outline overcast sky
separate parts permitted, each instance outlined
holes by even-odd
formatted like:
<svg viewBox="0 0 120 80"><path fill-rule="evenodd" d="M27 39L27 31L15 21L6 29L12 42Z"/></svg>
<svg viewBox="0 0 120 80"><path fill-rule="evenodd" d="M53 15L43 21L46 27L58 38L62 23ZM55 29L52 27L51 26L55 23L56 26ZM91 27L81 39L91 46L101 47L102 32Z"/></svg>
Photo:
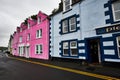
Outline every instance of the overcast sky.
<svg viewBox="0 0 120 80"><path fill-rule="evenodd" d="M45 13L49 15L50 13L51 15L51 13L54 8L58 8L58 3L59 5L60 0L0 0L0 46L7 46L8 44L10 34L14 34L13 33L16 29L17 26L20 26L21 22L22 22L27 18L32 15L37 14L40 10Z"/></svg>

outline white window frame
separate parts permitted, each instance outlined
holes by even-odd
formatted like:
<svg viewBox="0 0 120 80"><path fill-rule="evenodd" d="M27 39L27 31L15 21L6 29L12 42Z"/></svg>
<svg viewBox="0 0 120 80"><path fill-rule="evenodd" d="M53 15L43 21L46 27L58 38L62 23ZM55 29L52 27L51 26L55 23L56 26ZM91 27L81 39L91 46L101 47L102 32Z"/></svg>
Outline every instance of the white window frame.
<svg viewBox="0 0 120 80"><path fill-rule="evenodd" d="M116 37L117 43L117 45L118 55L120 59L120 53L119 49L120 47L118 39L120 36Z"/></svg>
<svg viewBox="0 0 120 80"><path fill-rule="evenodd" d="M75 31L76 30L76 17L71 17L69 20L69 30L71 31ZM71 28L74 24L75 28L75 29L71 30L73 29ZM72 23L71 19L72 20L73 18L74 22L73 20L74 23Z"/></svg>
<svg viewBox="0 0 120 80"><path fill-rule="evenodd" d="M22 42L22 36L19 37L19 42Z"/></svg>
<svg viewBox="0 0 120 80"><path fill-rule="evenodd" d="M71 53L71 49L77 49L77 45L77 41L71 41L70 44L70 55L73 56L77 56L79 54L74 55ZM75 42L76 44L76 46L72 47L71 44L73 42Z"/></svg>
<svg viewBox="0 0 120 80"><path fill-rule="evenodd" d="M30 41L30 33L28 33L27 36L27 41Z"/></svg>
<svg viewBox="0 0 120 80"><path fill-rule="evenodd" d="M43 46L42 44L39 44L35 45L35 54L40 54L44 53L43 52ZM38 53L37 52L37 45L38 47ZM42 48L40 48L41 46Z"/></svg>
<svg viewBox="0 0 120 80"><path fill-rule="evenodd" d="M114 21L120 21L120 19L116 19L115 17L116 17L115 13L118 12L120 12L120 10L115 11L114 8L114 4L118 2L120 3L120 0L115 2L112 4L113 15Z"/></svg>
<svg viewBox="0 0 120 80"><path fill-rule="evenodd" d="M42 38L42 29L40 29L36 31L36 38Z"/></svg>
<svg viewBox="0 0 120 80"><path fill-rule="evenodd" d="M64 49L67 49L69 50L69 42L63 42L63 50L63 54L64 56L68 56L69 54L70 53L64 54ZM68 45L67 48L65 47L64 46L65 45L67 44Z"/></svg>
<svg viewBox="0 0 120 80"><path fill-rule="evenodd" d="M64 12L65 12L71 9L72 0L67 0L71 2L68 3L71 3L66 5L66 0L63 0L63 8ZM67 9L65 8L69 6L69 7L71 8Z"/></svg>
<svg viewBox="0 0 120 80"><path fill-rule="evenodd" d="M63 22L62 20L62 31L63 33L67 33L68 31L68 20L64 20ZM64 29L67 28L67 30Z"/></svg>

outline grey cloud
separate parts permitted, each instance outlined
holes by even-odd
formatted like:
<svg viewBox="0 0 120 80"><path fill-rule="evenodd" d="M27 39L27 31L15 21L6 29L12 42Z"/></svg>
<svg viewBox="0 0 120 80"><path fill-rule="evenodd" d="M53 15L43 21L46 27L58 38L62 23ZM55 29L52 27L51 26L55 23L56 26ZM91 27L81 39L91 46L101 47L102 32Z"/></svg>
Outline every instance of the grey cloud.
<svg viewBox="0 0 120 80"><path fill-rule="evenodd" d="M17 29L15 28L21 24L21 22L22 22L28 17L34 14L37 14L40 9L42 11L49 15L53 9L58 7L58 2L59 4L60 0L0 0L0 46L7 46L7 45L9 38L10 34L11 34Z"/></svg>

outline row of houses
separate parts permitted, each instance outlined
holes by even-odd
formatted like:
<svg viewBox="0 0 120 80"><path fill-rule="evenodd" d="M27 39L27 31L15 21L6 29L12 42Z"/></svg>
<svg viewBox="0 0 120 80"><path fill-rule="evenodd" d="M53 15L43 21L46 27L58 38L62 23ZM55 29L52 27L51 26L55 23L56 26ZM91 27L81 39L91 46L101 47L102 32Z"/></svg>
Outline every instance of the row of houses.
<svg viewBox="0 0 120 80"><path fill-rule="evenodd" d="M12 48L12 54L16 56L20 56L28 58L33 58L44 59L48 59L49 57L49 21L48 16L40 11L37 15L34 15L29 18L28 18L23 22L21 23L20 27L17 27L15 32L14 33L12 37L13 37L11 46Z"/></svg>
<svg viewBox="0 0 120 80"><path fill-rule="evenodd" d="M113 62L120 62L120 0L61 0L61 3L59 4L59 8L54 10L51 15L48 16L41 12L39 12L36 18L38 19L34 20L30 18L27 20L27 24L25 26L25 22L21 24L21 26L16 28L18 29L16 31L13 35L12 44L12 54L18 56L24 56L28 58L32 58L49 59L49 57L64 58L77 59L84 60L91 63Z"/></svg>

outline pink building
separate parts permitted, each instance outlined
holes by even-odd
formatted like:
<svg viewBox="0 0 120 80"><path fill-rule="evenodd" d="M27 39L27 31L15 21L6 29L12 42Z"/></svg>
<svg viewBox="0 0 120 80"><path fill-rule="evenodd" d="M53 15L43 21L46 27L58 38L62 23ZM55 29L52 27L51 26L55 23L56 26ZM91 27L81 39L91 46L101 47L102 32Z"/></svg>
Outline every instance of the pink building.
<svg viewBox="0 0 120 80"><path fill-rule="evenodd" d="M48 16L40 11L38 14L33 16L25 21L26 22L21 23L20 27L17 27L17 31L13 34L12 49L12 51L13 55L20 56L28 58L33 58L44 59L48 59L49 57L49 21Z"/></svg>

